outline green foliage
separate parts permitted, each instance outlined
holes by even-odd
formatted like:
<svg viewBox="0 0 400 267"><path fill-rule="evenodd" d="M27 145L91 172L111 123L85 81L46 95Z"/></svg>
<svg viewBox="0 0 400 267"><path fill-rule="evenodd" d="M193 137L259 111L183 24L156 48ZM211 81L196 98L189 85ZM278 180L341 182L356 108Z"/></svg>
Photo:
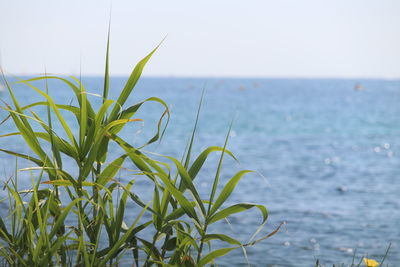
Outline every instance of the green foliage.
<svg viewBox="0 0 400 267"><path fill-rule="evenodd" d="M88 93L80 80L73 77L69 79L47 75L17 82L27 86L43 97L43 101L21 106L10 84L4 79L14 106L6 104L1 108L7 112L18 131L0 137L20 135L32 152L32 156L1 148L2 152L32 162L36 167L28 168L32 174L32 189L23 191L18 189L18 175L4 184L8 194L10 212L8 218L0 218L0 257L5 266L106 266L117 265L120 260L129 256L134 266L203 266L214 262L216 258L221 257L235 249L251 246L277 232L245 244L227 235L207 232L209 226L222 220L233 214L256 208L262 213L261 228L266 222L269 214L264 206L250 203L240 203L230 206L223 206L240 180L250 171L246 170L238 172L226 183L221 192L217 193L224 155L235 158L227 148L229 131L223 147L212 146L206 149L191 162L192 147L200 111L200 106L186 156L181 160L166 156L162 162L144 152L143 147L161 139L169 118L168 107L164 101L154 96L131 106L125 107L127 98L131 95L145 65L158 47L137 64L117 99L113 100L108 98L109 86L108 62L109 44L108 40L102 104L96 112L87 97ZM159 103L165 110L159 119L155 135L141 147L134 147L117 135L129 123L140 121L136 116L137 111L147 102ZM222 152L219 161L211 193L207 199L202 199L193 182L209 155L214 152ZM47 80L56 80L67 85L76 96L77 106L56 103L48 93ZM135 181L146 177L151 181L153 188L153 200L147 203L135 192ZM123 184L115 178L128 159L137 167L129 182ZM114 159L107 161L110 142L117 144L123 153ZM65 117L66 113L73 114L79 126L78 134L74 135L71 127ZM72 173L65 170L63 161L67 158L72 159L76 166ZM31 107L42 107L46 109L47 119L41 119ZM38 89L35 81L46 81L46 90ZM227 246L212 249L215 240L222 242ZM33 124L39 124L42 130L34 130ZM53 128L55 121L62 126L57 129ZM204 246L208 246L208 252L204 253ZM60 197L61 192L66 193L64 197ZM40 175L35 174L40 170Z"/></svg>
<svg viewBox="0 0 400 267"><path fill-rule="evenodd" d="M369 258L368 255L365 257L361 257L357 262L356 259L356 249L354 252L351 264L343 264L345 263L339 264L333 264L332 267L359 267L363 266L370 267L389 267L389 264L385 264L385 261L387 257L391 247L391 242L385 252L385 253L380 262L379 262L374 259ZM314 266L315 267L328 267L328 266L321 263L320 260L317 260Z"/></svg>

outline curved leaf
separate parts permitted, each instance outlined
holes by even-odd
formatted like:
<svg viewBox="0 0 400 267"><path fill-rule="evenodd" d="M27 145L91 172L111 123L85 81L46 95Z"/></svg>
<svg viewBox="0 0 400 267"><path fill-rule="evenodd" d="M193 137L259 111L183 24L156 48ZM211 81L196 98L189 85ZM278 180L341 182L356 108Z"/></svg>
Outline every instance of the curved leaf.
<svg viewBox="0 0 400 267"><path fill-rule="evenodd" d="M131 93L137 82L140 77L144 67L148 61L158 48L161 45L159 44L156 48L151 51L147 56L137 63L137 64L131 74L125 86L117 100L117 102L110 114L109 117L108 122L112 121L116 119L119 111L124 104L128 97Z"/></svg>
<svg viewBox="0 0 400 267"><path fill-rule="evenodd" d="M191 192L193 195L198 206L199 206L202 213L204 215L206 214L206 210L198 193L193 183L191 178L188 173L184 167L177 159L168 156L164 156L167 158L174 162L174 163L178 170L178 172L183 181L186 186ZM183 190L180 191L183 192Z"/></svg>
<svg viewBox="0 0 400 267"><path fill-rule="evenodd" d="M192 218L198 222L199 221L195 211L192 205L188 199L173 185L167 177L160 173L156 175L161 179L165 186L168 191L174 196L181 206L185 211L188 216Z"/></svg>
<svg viewBox="0 0 400 267"><path fill-rule="evenodd" d="M58 119L65 131L70 140L74 145L76 147L76 151L78 146L70 128L65 120L59 111L59 110L54 101L50 96L42 91L36 87L27 82L23 81L20 81L33 89L41 95L47 100L49 105L51 106L55 113Z"/></svg>
<svg viewBox="0 0 400 267"><path fill-rule="evenodd" d="M222 219L224 219L233 214L241 212L255 207L259 209L262 213L263 219L262 223L263 223L267 220L268 216L268 212L266 208L262 205L246 203L241 203L239 204L233 205L220 211L216 213L208 219L208 223L213 223Z"/></svg>
<svg viewBox="0 0 400 267"><path fill-rule="evenodd" d="M217 239L218 240L226 242L233 245L237 245L242 246L242 244L237 240L226 235L222 234L206 234L203 239L204 242L206 242Z"/></svg>
<svg viewBox="0 0 400 267"><path fill-rule="evenodd" d="M1 151L8 154L25 159L33 162L38 165L38 166L43 167L44 165L42 161L36 158L23 154L7 150L3 149L0 148L0 152Z"/></svg>
<svg viewBox="0 0 400 267"><path fill-rule="evenodd" d="M215 250L211 252L205 256L199 261L198 266L200 267L205 265L210 262L215 260L217 258L225 255L231 251L238 248L239 247L235 247L231 248L223 248Z"/></svg>
<svg viewBox="0 0 400 267"><path fill-rule="evenodd" d="M222 147L214 146L210 146L201 153L196 159L191 166L188 172L190 176L194 180L200 170L201 169L209 154L213 152L222 151L224 150ZM225 149L225 154L226 153L231 156L231 157L237 161L236 157L227 149Z"/></svg>
<svg viewBox="0 0 400 267"><path fill-rule="evenodd" d="M30 79L22 80L20 82L26 83L28 82L41 80L46 79L54 79L59 80L63 82L69 86L73 91L75 94L80 106L82 105L81 100L80 93L80 89L75 85L71 82L64 78L63 78L56 76L41 76L43 77L38 77ZM89 102L86 103L88 110L89 116L90 118L94 118L94 112Z"/></svg>
<svg viewBox="0 0 400 267"><path fill-rule="evenodd" d="M117 174L121 167L127 156L128 155L123 155L112 162L107 166L97 178L97 183L101 185L105 185Z"/></svg>

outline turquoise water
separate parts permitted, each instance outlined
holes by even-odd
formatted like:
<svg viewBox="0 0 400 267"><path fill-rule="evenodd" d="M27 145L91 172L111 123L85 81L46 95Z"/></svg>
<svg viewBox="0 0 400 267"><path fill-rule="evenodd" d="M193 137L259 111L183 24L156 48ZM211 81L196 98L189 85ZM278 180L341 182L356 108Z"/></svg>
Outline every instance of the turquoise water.
<svg viewBox="0 0 400 267"><path fill-rule="evenodd" d="M394 266L400 262L400 196L400 81L371 80L299 79L234 79L144 78L138 84L130 104L151 96L163 98L171 107L171 121L162 142L146 149L159 153L180 157L184 149L191 131L202 89L206 88L195 147L195 154L210 145L222 145L230 122L234 118L233 129L228 147L239 159L240 165L227 158L223 170L224 182L239 169L255 169L259 174L250 175L241 181L230 202L255 202L267 205L270 214L269 221L263 233L269 233L284 220L285 226L276 235L248 250L249 262L255 266L312 266L317 257L325 263L351 262L355 248L358 256L368 254L371 258L380 259L391 242L391 248L387 262ZM162 109L154 104L147 104L137 117L144 119L144 124L134 124L122 134L129 142L139 145L152 136ZM216 230L235 234L243 241L247 241L261 220L255 210L230 219L231 226L222 223ZM203 195L209 192L218 155L213 155L198 179L198 185ZM50 83L50 94L60 103L69 103L73 96L59 83ZM246 263L239 250L218 261L223 266L241 266ZM17 138L2 138L0 142L0 147L30 153ZM15 86L16 93L23 103L40 99L30 88ZM14 159L0 153L2 174L5 178L12 175ZM100 78L85 77L84 82L89 92L101 94L102 82ZM116 95L124 84L125 78L111 78L111 94ZM145 181L138 181L136 189L144 194L149 190ZM7 123L0 126L1 134L9 131L11 126ZM0 96L8 102L8 97L4 91ZM5 118L6 113L0 110L0 119ZM355 84L360 84L362 90L355 90ZM98 97L92 96L93 100L100 102Z"/></svg>

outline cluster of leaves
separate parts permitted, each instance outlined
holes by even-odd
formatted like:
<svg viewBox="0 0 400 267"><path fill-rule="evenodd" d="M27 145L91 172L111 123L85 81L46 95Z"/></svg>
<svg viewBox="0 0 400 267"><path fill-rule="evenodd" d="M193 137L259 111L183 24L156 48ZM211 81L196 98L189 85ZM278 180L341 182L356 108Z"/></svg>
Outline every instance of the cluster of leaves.
<svg viewBox="0 0 400 267"><path fill-rule="evenodd" d="M209 233L208 226L226 219L230 215L255 208L261 212L261 223L254 236L258 233L267 221L268 213L263 205L240 203L226 207L222 207L241 178L250 171L244 170L237 173L226 183L221 191L217 194L223 157L227 155L235 157L226 149L229 133L223 147L212 146L204 150L192 162L191 153L199 112L187 151L181 160L166 156L164 161L156 160L141 148L160 139L169 119L169 111L164 101L156 97L152 97L128 107L124 107L127 97L132 93L145 65L157 48L137 64L117 99L113 100L108 97L109 85L108 62L109 44L107 50L102 106L96 111L87 97L88 93L80 80L73 77L69 79L47 75L17 82L28 86L43 97L43 101L21 106L14 94L11 85L4 79L14 106L6 104L2 107L18 130L1 137L20 135L33 153L29 155L1 148L0 151L34 163L36 167L30 168L41 171L39 177L34 177L31 190L18 190L17 179L8 181L5 186L8 192L10 213L6 220L0 217L0 257L4 264L11 266L110 266L118 263L122 257L130 256L135 266L204 266L235 249L250 246L274 234L277 230L268 235L245 244L229 236L219 233ZM160 117L155 135L141 147L132 146L117 134L130 122L141 121L134 116L145 102L157 102L166 110ZM210 153L221 152L211 192L205 200L201 198L194 181ZM56 80L67 85L76 94L77 106L56 103L48 93L47 80ZM153 187L152 201L146 203L133 191L135 179L149 178ZM127 159L138 169L131 180L124 185L115 178ZM124 152L112 161L107 161L109 142L117 144ZM78 134L73 134L64 113L73 114L79 126ZM63 164L65 158L73 159L75 168L74 173L65 170ZM47 118L43 119L33 111L32 107L46 108ZM211 245L217 240L227 245L213 250ZM40 89L33 83L41 80L46 82L45 90ZM42 131L34 130L33 123L38 124ZM67 199L59 197L61 191L66 193ZM53 128L55 121L62 127Z"/></svg>
<svg viewBox="0 0 400 267"><path fill-rule="evenodd" d="M370 267L385 267L383 266L389 267L389 264L384 264L386 258L389 252L391 245L390 243L385 254L380 262L377 261L373 259L366 257L361 257L357 264L356 259L356 249L354 252L351 264L345 265L344 263L340 264L333 264L332 267L359 267L363 266ZM314 266L315 267L326 267L326 265L321 264L319 260L317 260Z"/></svg>

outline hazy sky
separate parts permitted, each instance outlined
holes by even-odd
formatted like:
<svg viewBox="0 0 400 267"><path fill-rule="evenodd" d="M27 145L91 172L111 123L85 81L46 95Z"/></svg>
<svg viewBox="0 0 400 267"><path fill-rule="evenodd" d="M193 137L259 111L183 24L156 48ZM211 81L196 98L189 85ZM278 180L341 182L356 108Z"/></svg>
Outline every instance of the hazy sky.
<svg viewBox="0 0 400 267"><path fill-rule="evenodd" d="M83 74L101 75L103 71L109 13L112 5L111 61L110 66L112 74L125 75L129 73L138 60L144 56L168 34L167 38L146 68L144 74L150 76L201 76L282 77L353 77L400 78L400 0L247 0L204 0L192 1L188 0L150 1L73 0L65 1L43 0L28 1L14 0L0 0L0 43L1 63L7 72L14 74L41 73L46 65L47 72L63 74L78 73L81 65Z"/></svg>

